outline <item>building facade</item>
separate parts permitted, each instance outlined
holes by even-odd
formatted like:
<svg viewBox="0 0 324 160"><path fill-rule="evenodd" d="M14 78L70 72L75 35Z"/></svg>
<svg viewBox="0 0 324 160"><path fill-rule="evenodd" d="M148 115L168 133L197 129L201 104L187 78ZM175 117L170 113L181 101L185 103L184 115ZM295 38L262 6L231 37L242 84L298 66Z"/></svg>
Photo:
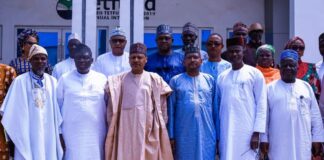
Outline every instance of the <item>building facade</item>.
<svg viewBox="0 0 324 160"><path fill-rule="evenodd" d="M318 48L318 35L324 31L324 22L319 20L324 18L324 12L321 7L324 6L324 1L320 0L305 1L299 0L205 0L198 1L196 0L73 0L30 0L26 1L20 0L3 1L0 6L0 53L1 63L9 63L10 60L18 56L17 49L17 36L24 28L31 28L39 31L40 43L49 51L49 60L52 65L68 57L67 44L67 37L72 31L81 34L82 40L91 47L96 56L110 50L109 45L109 34L111 30L117 26L122 26L129 32L127 38L129 42L134 42L143 41L148 47L149 52L156 50L155 37L155 28L161 24L167 24L173 27L174 35L174 48L178 48L182 46L181 37L182 26L187 22L191 22L198 26L199 32L198 44L203 50L205 47L204 43L210 33L215 32L219 33L225 38L230 37L234 23L240 21L248 25L255 22L260 22L265 28L264 42L274 45L278 53L282 50L286 41L292 36L297 35L305 39L306 47L304 60L310 62L314 63L320 60Z"/></svg>

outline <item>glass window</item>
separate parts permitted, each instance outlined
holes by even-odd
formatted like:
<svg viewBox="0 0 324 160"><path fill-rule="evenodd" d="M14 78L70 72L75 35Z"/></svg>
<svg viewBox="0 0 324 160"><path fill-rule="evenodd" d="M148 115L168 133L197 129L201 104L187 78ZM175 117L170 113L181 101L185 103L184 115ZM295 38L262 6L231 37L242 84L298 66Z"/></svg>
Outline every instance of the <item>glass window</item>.
<svg viewBox="0 0 324 160"><path fill-rule="evenodd" d="M64 50L64 55L65 59L69 58L70 52L69 54L68 45L68 38L71 34L71 32L69 31L67 32L65 32L65 36L64 47L65 45Z"/></svg>
<svg viewBox="0 0 324 160"><path fill-rule="evenodd" d="M107 36L108 36L107 32L108 29L99 28L97 31L97 51L98 55L100 55L107 52L108 50L107 46L108 40ZM69 57L68 42L68 37L72 34L70 33L72 32L68 31L66 32L65 33L65 39L64 44L65 48L64 46L65 59Z"/></svg>
<svg viewBox="0 0 324 160"><path fill-rule="evenodd" d="M34 29L38 32L39 40L39 45L40 45L46 49L48 53L48 59L49 63L53 66L57 63L58 52L59 46L59 30L52 29L54 30L48 29L39 29L31 28ZM21 54L17 41L15 41L16 43L17 57L21 56L22 52ZM28 27L24 28L17 28L17 35L16 39L17 39L19 34L25 29L30 28Z"/></svg>
<svg viewBox="0 0 324 160"><path fill-rule="evenodd" d="M231 28L227 28L226 31L227 32L226 37L227 35L226 39L234 37L233 36L233 29Z"/></svg>
<svg viewBox="0 0 324 160"><path fill-rule="evenodd" d="M97 41L97 45L98 49L97 47L98 51L97 49L98 55L100 55L106 53L108 50L108 38L107 29L98 29Z"/></svg>
<svg viewBox="0 0 324 160"><path fill-rule="evenodd" d="M207 51L206 46L206 42L207 44L208 37L211 33L211 30L209 29L202 29L201 32L201 47L200 45L201 49L202 50Z"/></svg>
<svg viewBox="0 0 324 160"><path fill-rule="evenodd" d="M25 26L21 27L17 27L16 30L16 41L18 36L24 29L30 28L35 30L38 32L39 40L39 44L44 47L47 51L49 55L49 63L54 66L57 63L69 57L68 44L68 37L69 37L71 33L71 29L67 27L32 27ZM97 30L97 51L98 55L102 54L108 51L108 28L106 27L99 27ZM18 42L17 44L15 40L16 45L17 55L17 57L21 56L19 49ZM0 33L0 37L1 39L1 35Z"/></svg>
<svg viewBox="0 0 324 160"><path fill-rule="evenodd" d="M56 32L44 32L40 31L39 33L38 31L39 41L39 45L40 45L46 49L48 53L48 62L53 66L57 63L58 57L57 59L58 55L57 56L58 52L58 33Z"/></svg>

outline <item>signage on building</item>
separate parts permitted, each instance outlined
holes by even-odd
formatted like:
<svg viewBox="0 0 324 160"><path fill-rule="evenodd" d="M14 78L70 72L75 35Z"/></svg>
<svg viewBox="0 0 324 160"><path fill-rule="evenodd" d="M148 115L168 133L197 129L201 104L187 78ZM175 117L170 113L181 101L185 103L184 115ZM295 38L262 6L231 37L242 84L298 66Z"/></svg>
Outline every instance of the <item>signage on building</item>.
<svg viewBox="0 0 324 160"><path fill-rule="evenodd" d="M97 0L97 20L119 20L119 12L120 0ZM58 15L62 18L68 20L72 19L72 0L58 0L56 8ZM156 0L144 0L144 18L145 20L149 20L152 16L155 16L156 6Z"/></svg>
<svg viewBox="0 0 324 160"><path fill-rule="evenodd" d="M120 0L97 0L97 20L119 20L119 10ZM152 16L155 16L156 6L156 0L144 0L144 18L145 20L149 20Z"/></svg>
<svg viewBox="0 0 324 160"><path fill-rule="evenodd" d="M62 18L68 20L72 19L72 0L58 0L56 7L57 14Z"/></svg>

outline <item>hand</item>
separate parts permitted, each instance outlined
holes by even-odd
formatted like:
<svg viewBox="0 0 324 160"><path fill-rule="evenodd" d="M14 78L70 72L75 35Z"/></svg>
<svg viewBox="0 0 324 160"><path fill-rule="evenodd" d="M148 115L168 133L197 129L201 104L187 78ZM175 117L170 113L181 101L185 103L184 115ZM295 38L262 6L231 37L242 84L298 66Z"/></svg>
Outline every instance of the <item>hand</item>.
<svg viewBox="0 0 324 160"><path fill-rule="evenodd" d="M173 155L175 155L175 141L172 139L170 139L170 142Z"/></svg>
<svg viewBox="0 0 324 160"><path fill-rule="evenodd" d="M312 148L313 154L314 156L318 156L322 154L323 150L322 152L322 146L321 142L313 142L312 144Z"/></svg>
<svg viewBox="0 0 324 160"><path fill-rule="evenodd" d="M216 151L217 149L216 155L219 155L220 152L219 147L219 141L217 139L216 146Z"/></svg>
<svg viewBox="0 0 324 160"><path fill-rule="evenodd" d="M260 145L260 149L261 153L265 155L266 154L268 153L269 149L269 143L265 142L261 142Z"/></svg>
<svg viewBox="0 0 324 160"><path fill-rule="evenodd" d="M259 132L254 132L251 138L250 144L250 148L253 150L256 150L259 146Z"/></svg>

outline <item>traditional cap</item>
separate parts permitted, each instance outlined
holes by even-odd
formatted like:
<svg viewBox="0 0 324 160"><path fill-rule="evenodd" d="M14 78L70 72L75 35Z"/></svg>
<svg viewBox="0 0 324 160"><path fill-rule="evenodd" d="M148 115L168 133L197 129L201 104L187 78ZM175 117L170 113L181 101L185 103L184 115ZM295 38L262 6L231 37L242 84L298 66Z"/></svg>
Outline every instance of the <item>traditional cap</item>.
<svg viewBox="0 0 324 160"><path fill-rule="evenodd" d="M37 31L36 31L32 29L26 29L22 31L18 36L18 42L17 40L19 47L20 45L19 50L21 53L21 48L26 40L29 36L35 37L37 40L38 41L39 41L39 37Z"/></svg>
<svg viewBox="0 0 324 160"><path fill-rule="evenodd" d="M47 56L48 56L48 54L45 48L43 48L43 47L36 44L32 45L32 46L29 51L29 53L28 60L29 60L35 55L39 54L43 54Z"/></svg>
<svg viewBox="0 0 324 160"><path fill-rule="evenodd" d="M262 25L260 23L256 22L256 23L251 24L249 28L249 32L254 31L258 31L259 30L263 31Z"/></svg>
<svg viewBox="0 0 324 160"><path fill-rule="evenodd" d="M195 25L190 22L186 23L183 27L183 33L186 32L192 33L193 34L198 35L198 29Z"/></svg>
<svg viewBox="0 0 324 160"><path fill-rule="evenodd" d="M265 44L257 48L256 53L257 57L259 55L261 50L267 50L271 52L272 53L272 57L274 57L275 51L274 47L273 46L268 44Z"/></svg>
<svg viewBox="0 0 324 160"><path fill-rule="evenodd" d="M172 34L172 30L170 26L165 24L162 24L158 26L156 30L157 37L158 36L162 34L170 34L171 35Z"/></svg>
<svg viewBox="0 0 324 160"><path fill-rule="evenodd" d="M141 43L134 43L136 44L132 44L130 47L130 52L129 50L130 54L131 54L135 53L140 54L138 53L146 55L146 53L147 49L145 45Z"/></svg>
<svg viewBox="0 0 324 160"><path fill-rule="evenodd" d="M227 48L231 46L237 45L242 46L244 47L245 43L244 39L241 37L236 37L228 39L226 41L226 46Z"/></svg>
<svg viewBox="0 0 324 160"><path fill-rule="evenodd" d="M293 50L289 49L285 49L287 50L282 51L280 56L280 60L287 59L285 58L290 58L294 60L294 61L298 61L298 57L299 57L297 52Z"/></svg>
<svg viewBox="0 0 324 160"><path fill-rule="evenodd" d="M116 27L116 28L112 30L111 35L110 37L117 36L124 36L125 38L125 33L120 27Z"/></svg>
<svg viewBox="0 0 324 160"><path fill-rule="evenodd" d="M69 37L68 36L68 41L72 40L73 39L79 40L81 42L80 36L76 33L71 33Z"/></svg>
<svg viewBox="0 0 324 160"><path fill-rule="evenodd" d="M319 37L319 42L320 42L324 41L324 33L322 33Z"/></svg>
<svg viewBox="0 0 324 160"><path fill-rule="evenodd" d="M247 27L244 23L240 22L238 22L234 24L233 27L233 31L234 33L237 32L241 31L248 32L248 28Z"/></svg>
<svg viewBox="0 0 324 160"><path fill-rule="evenodd" d="M185 55L191 53L200 53L200 50L198 46L192 45L188 45L184 47L184 49Z"/></svg>

